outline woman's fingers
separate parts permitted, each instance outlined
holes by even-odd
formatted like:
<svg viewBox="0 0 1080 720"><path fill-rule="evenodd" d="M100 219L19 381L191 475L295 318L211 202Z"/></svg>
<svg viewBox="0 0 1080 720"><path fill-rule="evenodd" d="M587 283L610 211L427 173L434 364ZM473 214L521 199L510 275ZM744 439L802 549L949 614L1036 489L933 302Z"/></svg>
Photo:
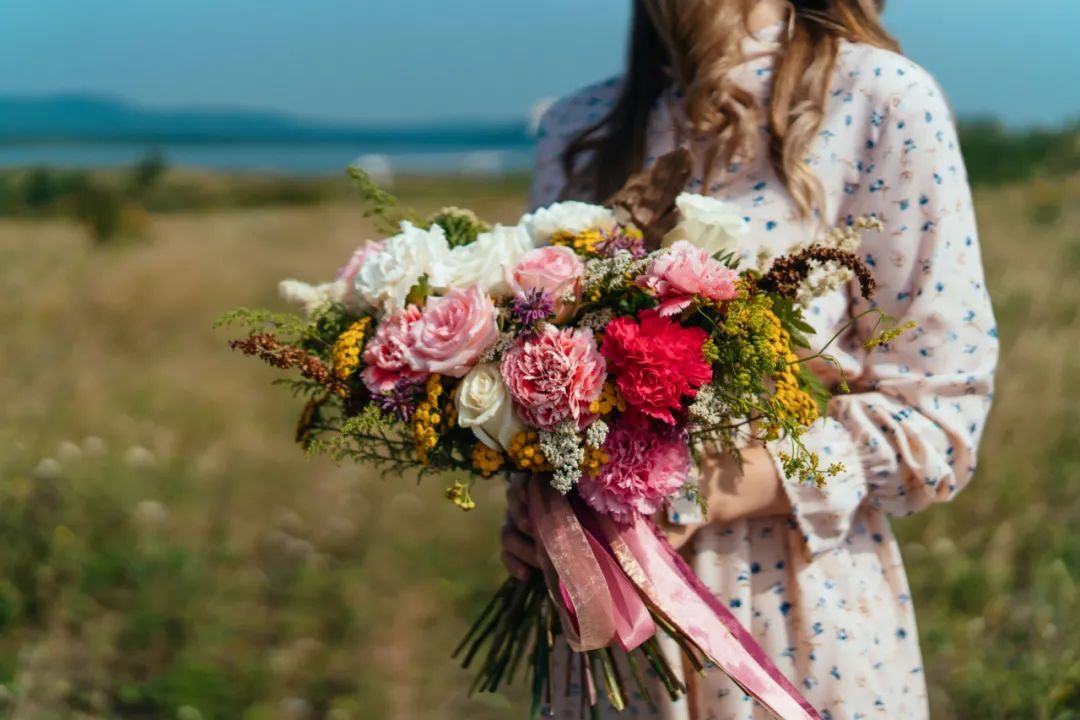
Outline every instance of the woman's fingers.
<svg viewBox="0 0 1080 720"><path fill-rule="evenodd" d="M501 561L508 572L513 576L524 581L528 580L537 566L537 557L536 546L532 539L532 526L529 520L526 490L527 475L523 473L512 473L507 486L507 520L502 529L501 537L502 545Z"/></svg>
<svg viewBox="0 0 1080 720"><path fill-rule="evenodd" d="M513 526L508 525L503 527L502 536L502 548L529 565L534 567L538 564L535 544L531 537L525 535L516 530Z"/></svg>
<svg viewBox="0 0 1080 720"><path fill-rule="evenodd" d="M528 581L531 574L531 569L507 551L504 550L501 554L501 560L505 568L510 575L515 578L522 581Z"/></svg>
<svg viewBox="0 0 1080 720"><path fill-rule="evenodd" d="M511 477L507 490L507 516L517 530L526 535L532 535L533 529L529 517L525 486L527 476L519 473Z"/></svg>

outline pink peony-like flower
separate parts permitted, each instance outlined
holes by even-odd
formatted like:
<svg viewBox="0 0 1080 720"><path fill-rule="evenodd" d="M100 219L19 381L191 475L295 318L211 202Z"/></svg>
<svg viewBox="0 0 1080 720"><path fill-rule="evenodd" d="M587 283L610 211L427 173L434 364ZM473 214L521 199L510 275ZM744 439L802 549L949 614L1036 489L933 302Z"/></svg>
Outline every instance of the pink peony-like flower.
<svg viewBox="0 0 1080 720"><path fill-rule="evenodd" d="M563 299L569 294L578 295L586 267L580 258L571 248L563 246L546 246L531 250L523 255L514 266L506 271L506 280L515 295L521 296L530 290L545 290L553 300L557 321L564 320L575 304Z"/></svg>
<svg viewBox="0 0 1080 720"><path fill-rule="evenodd" d="M420 321L411 326L411 349L407 357L412 370L458 377L463 377L498 336L495 303L478 285L467 289L455 288L442 297L430 297L425 305Z"/></svg>
<svg viewBox="0 0 1080 720"><path fill-rule="evenodd" d="M682 398L695 398L698 387L712 381L712 366L703 358L702 349L709 333L699 327L684 327L668 318L662 317L654 310L639 312L637 319L626 316L615 318L606 326L601 350L615 379L615 383L629 406L651 417L673 426L676 422L674 413L682 411Z"/></svg>
<svg viewBox="0 0 1080 720"><path fill-rule="evenodd" d="M338 270L335 280L344 281L345 289L345 296L347 301L355 301L357 296L354 284L355 277L369 257L383 250L383 243L376 241L369 241L355 250L345 265Z"/></svg>
<svg viewBox="0 0 1080 720"><path fill-rule="evenodd" d="M651 291L661 301L658 308L659 315L668 316L679 313L691 304L695 297L713 301L723 301L733 299L736 295L736 285L738 273L715 259L706 251L685 240L674 242L668 252L662 254L651 262L643 275L637 277L637 285Z"/></svg>
<svg viewBox="0 0 1080 720"><path fill-rule="evenodd" d="M519 339L504 355L501 367L502 375L523 419L529 425L549 431L565 419L572 419L581 424L589 419L588 409L591 403L599 397L606 373L605 360L599 353L592 331L588 329L557 328L549 324L533 337Z"/></svg>
<svg viewBox="0 0 1080 720"><path fill-rule="evenodd" d="M379 395L391 392L400 379L417 382L424 379L425 373L414 370L409 366L408 359L412 345L411 328L421 319L422 313L415 305L409 305L406 309L380 322L374 335L364 349L362 378L365 385L371 393Z"/></svg>
<svg viewBox="0 0 1080 720"><path fill-rule="evenodd" d="M610 430L603 447L609 459L596 477L583 476L578 483L579 494L588 505L598 512L609 515L615 522L630 523L638 516L651 515L661 508L665 500L683 486L688 475L691 458L688 444L683 433L655 427L642 414L630 413L619 418Z"/></svg>

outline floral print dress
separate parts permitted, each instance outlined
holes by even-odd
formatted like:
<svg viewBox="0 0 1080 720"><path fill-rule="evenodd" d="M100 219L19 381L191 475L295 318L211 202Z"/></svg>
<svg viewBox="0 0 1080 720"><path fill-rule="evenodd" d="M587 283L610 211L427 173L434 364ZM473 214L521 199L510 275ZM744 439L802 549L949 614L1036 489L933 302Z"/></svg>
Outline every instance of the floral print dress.
<svg viewBox="0 0 1080 720"><path fill-rule="evenodd" d="M917 322L919 329L886 346L864 349L872 328L864 322L844 333L832 350L852 391L831 401L828 414L805 437L806 446L820 454L823 466L839 461L847 469L821 489L785 480L792 516L708 525L697 532L689 549L692 565L705 584L726 604L826 720L928 718L926 688L912 598L889 518L909 515L953 498L975 474L977 447L991 401L998 340L983 273L972 202L951 113L938 85L927 72L899 54L862 44L842 44L822 126L807 158L826 190L825 225L837 225L866 215L882 219L886 231L866 233L860 250L879 283L873 302L892 317ZM707 188L699 171L687 189L739 204L751 226L750 238L739 251L751 264L761 250L776 256L813 236L817 225L799 218L794 202L766 160L764 143L755 158L715 169ZM555 104L542 119L532 205L555 202L564 185L560 154L569 139L608 112L620 89L617 78L588 88ZM637 696L624 716L706 720L754 720L770 716L719 672L691 679L690 696L676 703L664 702L657 715ZM823 340L871 305L850 286L819 299L808 314ZM766 106L777 39L766 32L747 42L751 57L739 70L741 84ZM681 121L677 95L670 91L653 110L647 148L650 161L674 147ZM573 679L556 700L555 717L579 718L581 688ZM835 367L823 363L815 368L831 383L840 380ZM556 669L560 683L578 673Z"/></svg>

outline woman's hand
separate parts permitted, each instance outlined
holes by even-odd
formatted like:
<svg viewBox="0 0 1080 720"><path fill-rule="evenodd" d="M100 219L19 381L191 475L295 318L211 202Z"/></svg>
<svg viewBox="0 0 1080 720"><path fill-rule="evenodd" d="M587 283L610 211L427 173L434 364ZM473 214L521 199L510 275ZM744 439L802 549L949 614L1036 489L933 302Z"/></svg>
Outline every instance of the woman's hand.
<svg viewBox="0 0 1080 720"><path fill-rule="evenodd" d="M680 525L669 523L665 510L653 517L674 549L679 550L690 540L701 526L710 523L728 524L743 519L785 515L791 512L790 504L771 456L762 446L753 446L742 451L742 469L731 454L714 448L708 448L703 452L699 470L700 487L708 508L708 515L703 522Z"/></svg>
<svg viewBox="0 0 1080 720"><path fill-rule="evenodd" d="M738 520L791 514L791 506L783 487L780 475L768 451L760 444L742 450L742 468L730 453L711 447L704 450L699 468L702 490L707 501L709 522L730 523Z"/></svg>
<svg viewBox="0 0 1080 720"><path fill-rule="evenodd" d="M507 489L507 515L502 531L501 538L502 546L501 559L507 571L514 577L527 582L538 563L535 543L533 539L533 528L529 519L525 485L529 475L522 473L511 473Z"/></svg>

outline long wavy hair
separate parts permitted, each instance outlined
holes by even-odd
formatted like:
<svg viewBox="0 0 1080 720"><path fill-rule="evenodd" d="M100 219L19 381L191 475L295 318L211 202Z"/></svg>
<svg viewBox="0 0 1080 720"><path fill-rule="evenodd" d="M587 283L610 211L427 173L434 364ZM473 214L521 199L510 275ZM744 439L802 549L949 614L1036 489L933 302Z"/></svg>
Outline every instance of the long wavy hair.
<svg viewBox="0 0 1080 720"><path fill-rule="evenodd" d="M731 79L731 71L745 61L742 42L750 35L749 16L757 0L634 0L627 67L619 98L606 116L571 140L562 158L568 182L563 196L602 202L643 166L649 115L661 93L674 84L682 93L685 113L694 136L711 138L704 146L706 177L713 167L753 155L762 112L767 113L769 161L806 218L820 208L824 195L819 181L804 159L810 145L820 129L841 39L899 51L899 45L884 28L880 17L886 0L789 0L788 26L773 72L773 84L769 108L758 108L754 96Z"/></svg>

